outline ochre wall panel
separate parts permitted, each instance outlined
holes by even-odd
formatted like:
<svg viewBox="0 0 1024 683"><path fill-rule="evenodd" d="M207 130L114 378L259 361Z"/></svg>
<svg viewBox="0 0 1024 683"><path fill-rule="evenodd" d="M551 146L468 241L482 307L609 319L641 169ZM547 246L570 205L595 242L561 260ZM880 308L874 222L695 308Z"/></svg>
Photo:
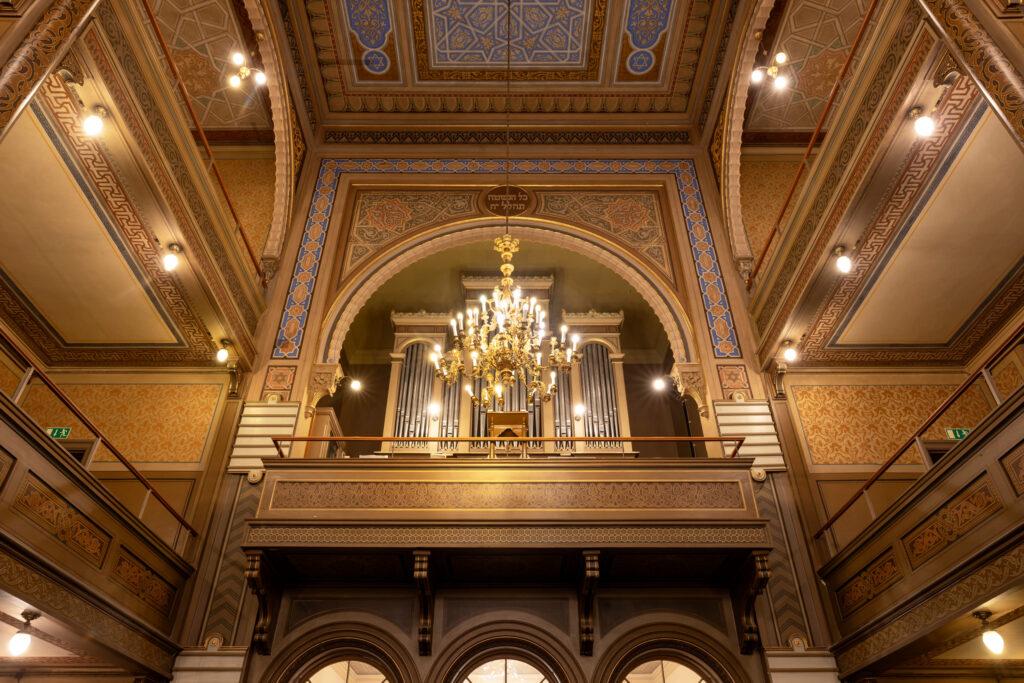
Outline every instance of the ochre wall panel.
<svg viewBox="0 0 1024 683"><path fill-rule="evenodd" d="M740 180L742 216L744 225L752 252L756 258L765 250L768 241L768 237L781 209L791 183L800 165L799 159L780 158L774 159L743 154L741 158L741 176Z"/></svg>
<svg viewBox="0 0 1024 683"><path fill-rule="evenodd" d="M957 385L937 384L896 384L850 385L823 384L793 386L791 390L798 413L804 445L813 464L838 465L879 464L891 455L955 389ZM946 439L944 429L948 427L974 427L990 410L987 395L980 385L975 385L940 418L924 437L928 439ZM919 462L919 455L913 451L908 461Z"/></svg>
<svg viewBox="0 0 1024 683"><path fill-rule="evenodd" d="M178 383L156 384L83 384L62 383L62 388L83 411L127 457L137 462L194 463L201 461L212 429L223 389L221 384ZM23 407L42 427L70 426L72 439L90 438L89 432L47 388L34 384L27 393ZM112 456L101 451L96 455L96 460L110 460Z"/></svg>
<svg viewBox="0 0 1024 683"><path fill-rule="evenodd" d="M266 242L273 216L275 170L275 161L273 157L264 158L234 159L217 157L217 166L224 180L232 203L238 215L242 229L257 255L261 253Z"/></svg>

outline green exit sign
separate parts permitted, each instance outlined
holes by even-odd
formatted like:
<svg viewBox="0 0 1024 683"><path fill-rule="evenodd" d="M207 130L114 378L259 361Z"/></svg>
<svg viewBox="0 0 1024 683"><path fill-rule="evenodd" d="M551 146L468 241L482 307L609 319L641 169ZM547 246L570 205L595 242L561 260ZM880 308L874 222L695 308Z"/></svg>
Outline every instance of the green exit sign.
<svg viewBox="0 0 1024 683"><path fill-rule="evenodd" d="M968 436L971 431L971 428L944 428L948 439L955 440L962 440Z"/></svg>
<svg viewBox="0 0 1024 683"><path fill-rule="evenodd" d="M52 427L47 429L47 432L51 438L61 440L67 439L70 435L71 431L71 427Z"/></svg>

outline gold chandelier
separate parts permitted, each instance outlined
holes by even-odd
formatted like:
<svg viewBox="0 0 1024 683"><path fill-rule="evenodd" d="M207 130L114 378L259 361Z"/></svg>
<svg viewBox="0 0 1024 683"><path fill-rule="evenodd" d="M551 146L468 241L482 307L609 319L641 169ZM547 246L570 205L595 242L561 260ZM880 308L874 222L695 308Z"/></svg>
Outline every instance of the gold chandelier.
<svg viewBox="0 0 1024 683"><path fill-rule="evenodd" d="M471 306L450 320L453 342L448 350L437 344L431 357L437 376L449 384L465 378L464 388L475 404L504 410L507 395L518 386L525 387L528 402L532 404L538 400L549 401L556 392L558 373L569 369L581 359L577 351L579 336L574 334L568 337L571 346L567 344L568 327L562 324L559 337L548 331L546 313L535 297L524 299L521 289L514 286L512 257L519 249L519 241L507 234L495 239L494 248L501 256L501 280L490 296L480 295L480 306ZM470 380L483 380L483 385L478 394Z"/></svg>

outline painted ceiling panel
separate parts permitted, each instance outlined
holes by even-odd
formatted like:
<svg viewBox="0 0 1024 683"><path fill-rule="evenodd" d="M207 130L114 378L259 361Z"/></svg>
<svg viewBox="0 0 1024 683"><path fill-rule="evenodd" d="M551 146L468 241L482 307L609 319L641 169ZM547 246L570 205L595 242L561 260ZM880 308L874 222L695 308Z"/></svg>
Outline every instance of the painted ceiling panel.
<svg viewBox="0 0 1024 683"><path fill-rule="evenodd" d="M68 344L173 344L178 342L122 252L117 232L106 217L98 215L81 185L49 140L46 131L34 114L27 112L14 125L0 148L0 215L4 215L4 230L0 232L0 266L6 276ZM36 201L38 187L47 187L47 202Z"/></svg>
<svg viewBox="0 0 1024 683"><path fill-rule="evenodd" d="M926 202L853 314L838 340L842 344L887 345L912 344L946 344L962 328L1019 262L1024 250L1024 232L1020 228L1019 217L1024 215L1024 195L1019 190L1019 179L1024 176L1024 156L992 112L988 110ZM968 245L962 237L967 226L972 234ZM997 175L987 171L993 168L1001 169Z"/></svg>

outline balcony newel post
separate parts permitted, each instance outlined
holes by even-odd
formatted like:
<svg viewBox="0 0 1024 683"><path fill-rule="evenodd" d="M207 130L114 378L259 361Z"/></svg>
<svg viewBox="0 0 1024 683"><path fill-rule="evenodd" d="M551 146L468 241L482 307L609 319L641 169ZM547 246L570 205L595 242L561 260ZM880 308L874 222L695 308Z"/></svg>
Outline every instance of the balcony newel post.
<svg viewBox="0 0 1024 683"><path fill-rule="evenodd" d="M383 437L394 437L399 385L404 361L404 353L394 351L390 356L391 365L383 430ZM383 442L380 451L388 453L393 452L394 442Z"/></svg>

